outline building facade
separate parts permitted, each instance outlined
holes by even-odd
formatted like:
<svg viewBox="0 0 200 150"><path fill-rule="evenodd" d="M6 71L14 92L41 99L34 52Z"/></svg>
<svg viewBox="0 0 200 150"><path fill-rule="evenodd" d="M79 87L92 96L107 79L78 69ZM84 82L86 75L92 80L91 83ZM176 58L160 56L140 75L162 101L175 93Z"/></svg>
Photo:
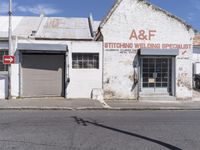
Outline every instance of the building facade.
<svg viewBox="0 0 200 150"><path fill-rule="evenodd" d="M193 46L194 44L193 49L193 73L196 74L200 74L200 34L196 34L194 39Z"/></svg>
<svg viewBox="0 0 200 150"><path fill-rule="evenodd" d="M16 63L12 65L11 84L11 88L12 97L55 97L59 96L69 98L90 98L96 94L108 100L116 100L123 99L136 100L148 97L169 97L173 99L192 99L193 94L192 85L192 64L194 59L193 46L194 30L182 20L160 8L141 0L118 0L108 14L105 19L100 22L94 21L91 16L88 18L52 18L42 16L38 17L14 17L13 42L13 49L12 53L16 56ZM5 72L0 74L0 97L3 98L7 97L7 66L1 65ZM2 27L0 49L2 49L1 54L6 53L7 47L6 17L2 17L3 23L0 23Z"/></svg>

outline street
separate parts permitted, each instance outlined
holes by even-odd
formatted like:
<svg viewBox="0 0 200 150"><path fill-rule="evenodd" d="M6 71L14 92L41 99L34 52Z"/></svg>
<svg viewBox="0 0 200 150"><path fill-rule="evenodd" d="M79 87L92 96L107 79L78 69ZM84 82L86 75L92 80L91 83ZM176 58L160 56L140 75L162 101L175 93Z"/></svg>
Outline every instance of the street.
<svg viewBox="0 0 200 150"><path fill-rule="evenodd" d="M4 111L0 111L0 149L3 150L200 150L200 111L93 111L95 110L87 111L55 111L51 110L47 111L21 111L8 110Z"/></svg>

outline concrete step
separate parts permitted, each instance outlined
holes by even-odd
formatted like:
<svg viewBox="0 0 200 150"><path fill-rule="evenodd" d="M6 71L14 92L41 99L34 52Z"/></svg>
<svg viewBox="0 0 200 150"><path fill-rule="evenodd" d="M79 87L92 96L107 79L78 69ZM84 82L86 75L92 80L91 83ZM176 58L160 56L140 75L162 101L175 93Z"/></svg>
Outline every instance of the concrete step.
<svg viewBox="0 0 200 150"><path fill-rule="evenodd" d="M141 95L139 98L140 101L176 101L176 97L167 95Z"/></svg>

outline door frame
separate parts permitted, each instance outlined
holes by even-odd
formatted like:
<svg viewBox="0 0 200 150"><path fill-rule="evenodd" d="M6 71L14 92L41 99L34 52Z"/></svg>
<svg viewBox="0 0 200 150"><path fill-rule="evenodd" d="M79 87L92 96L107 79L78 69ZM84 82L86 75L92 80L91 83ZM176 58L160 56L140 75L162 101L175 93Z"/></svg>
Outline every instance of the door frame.
<svg viewBox="0 0 200 150"><path fill-rule="evenodd" d="M143 64L142 59L146 57L147 58L170 58L171 60L171 66L172 64L171 69L171 90L170 94L169 92L165 93L170 96L176 96L176 77L175 79L176 75L176 57L174 56L156 56L158 55L154 56L150 55L151 56L145 55L144 56L140 56L139 61L139 73L137 74L141 75L139 77L139 95L144 94L159 94L159 91L158 93L154 92L150 93L152 92L146 93L142 91L143 87L143 73L142 75ZM169 71L168 69L168 73L169 75ZM168 64L169 66L169 63ZM169 70L169 67L168 68ZM169 81L169 78L168 79Z"/></svg>
<svg viewBox="0 0 200 150"><path fill-rule="evenodd" d="M68 57L68 52L60 51L46 51L40 50L42 51L28 50L30 51L25 50L21 50L19 53L19 63L20 61L19 70L19 96L25 98L23 95L23 72L22 70L23 54L35 54L33 53L38 54L63 54L64 56L64 74L63 72L64 78L64 88L63 86L64 90L63 88L64 95L62 97L66 98L66 89L67 85L65 84L67 84L66 79L67 81L66 76L68 73L67 65L66 64L66 60Z"/></svg>

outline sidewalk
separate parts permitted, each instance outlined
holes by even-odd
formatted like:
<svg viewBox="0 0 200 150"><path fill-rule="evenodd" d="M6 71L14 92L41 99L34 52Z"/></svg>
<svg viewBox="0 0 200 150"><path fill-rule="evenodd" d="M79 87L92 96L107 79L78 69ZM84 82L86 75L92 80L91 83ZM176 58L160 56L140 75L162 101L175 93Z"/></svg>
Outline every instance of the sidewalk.
<svg viewBox="0 0 200 150"><path fill-rule="evenodd" d="M30 99L26 98L28 99L24 99L6 100L0 100L0 110L7 110L11 109L16 110L64 110L89 109L98 109L102 108L102 104L95 100L83 99L70 100L62 98L49 98L51 99L43 98L32 98Z"/></svg>
<svg viewBox="0 0 200 150"><path fill-rule="evenodd" d="M106 101L106 105L96 100L86 99L76 99L70 100L62 98L53 98L49 99L45 98L41 99L27 99L5 100L0 100L0 110L200 110L200 101L147 101L133 101L127 100L117 101Z"/></svg>
<svg viewBox="0 0 200 150"><path fill-rule="evenodd" d="M122 110L200 110L200 101L138 101L134 102L130 101L108 101L107 104L112 108Z"/></svg>

